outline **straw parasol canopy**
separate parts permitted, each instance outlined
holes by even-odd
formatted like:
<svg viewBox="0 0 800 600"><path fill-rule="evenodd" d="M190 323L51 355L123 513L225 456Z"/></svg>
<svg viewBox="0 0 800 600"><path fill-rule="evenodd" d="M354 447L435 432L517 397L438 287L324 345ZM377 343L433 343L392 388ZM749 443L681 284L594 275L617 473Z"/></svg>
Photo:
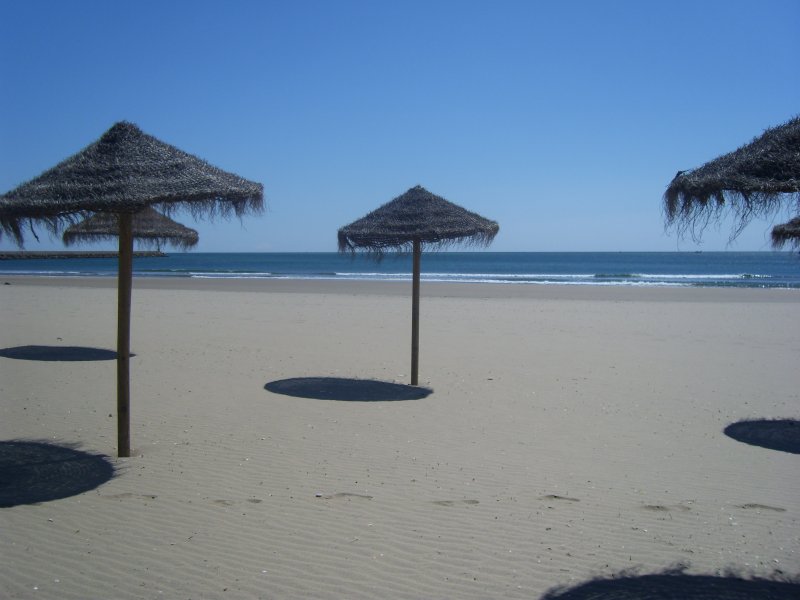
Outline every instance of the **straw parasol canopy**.
<svg viewBox="0 0 800 600"><path fill-rule="evenodd" d="M134 239L146 245L154 245L159 247L167 243L185 250L198 244L199 238L197 231L178 223L150 207L148 207L133 215L132 224L132 234ZM83 242L93 242L113 239L119 236L119 215L112 213L98 213L85 220L69 227L64 231L62 239L67 246Z"/></svg>
<svg viewBox="0 0 800 600"><path fill-rule="evenodd" d="M119 241L117 360L117 398L118 456L130 456L129 407L130 320L133 242L132 222L133 215L152 205L167 214L176 209L186 208L196 217L221 215L226 216L261 212L263 205L263 185L225 171L142 132L136 125L126 122L116 124L94 143L35 178L0 197L0 232L12 236L22 247L24 226L45 225L52 234L95 213L114 213L118 215Z"/></svg>
<svg viewBox="0 0 800 600"><path fill-rule="evenodd" d="M779 248L788 243L793 246L800 248L800 217L795 217L788 222L774 227L771 234L772 238L772 243L775 248Z"/></svg>
<svg viewBox="0 0 800 600"><path fill-rule="evenodd" d="M422 247L441 248L456 243L462 243L487 246L500 230L498 224L435 195L420 186L416 186L358 220L340 229L338 233L338 243L340 252L366 251L380 258L386 250L413 251L411 385L418 385L419 303L420 268Z"/></svg>
<svg viewBox="0 0 800 600"><path fill-rule="evenodd" d="M421 186L416 186L362 218L340 229L338 233L339 251L365 250L379 255L386 250L412 251L414 240L418 240L425 248L441 248L457 242L479 245L489 245L499 230L499 224L482 217L431 193Z"/></svg>
<svg viewBox="0 0 800 600"><path fill-rule="evenodd" d="M722 215L727 209L737 217L737 224L731 237L735 238L753 217L767 216L778 210L787 199L800 209L800 117L796 117L781 125L767 130L758 138L734 151L719 157L696 169L679 172L669 185L664 195L664 203L667 226L676 225L681 233L689 230L696 239L709 221Z"/></svg>
<svg viewBox="0 0 800 600"><path fill-rule="evenodd" d="M150 204L168 216L175 208L187 208L194 216L237 215L260 212L263 205L263 186L217 168L198 158L142 132L135 124L120 122L109 129L99 140L30 181L3 195L0 205L0 228L22 245L24 225L42 224L55 234L64 227L97 212L114 213L137 213Z"/></svg>

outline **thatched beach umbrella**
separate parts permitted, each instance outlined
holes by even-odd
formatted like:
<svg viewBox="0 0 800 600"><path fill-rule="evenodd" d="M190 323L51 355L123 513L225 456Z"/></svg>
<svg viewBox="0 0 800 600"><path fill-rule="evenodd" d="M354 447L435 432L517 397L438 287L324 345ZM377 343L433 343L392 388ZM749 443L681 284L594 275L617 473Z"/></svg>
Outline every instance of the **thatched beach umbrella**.
<svg viewBox="0 0 800 600"><path fill-rule="evenodd" d="M338 243L340 252L363 250L374 253L379 259L386 250L413 251L412 318L412 342L411 385L418 385L419 310L420 265L422 248L440 248L456 243L489 245L499 230L499 225L431 193L420 186L416 186L362 218L338 230Z"/></svg>
<svg viewBox="0 0 800 600"><path fill-rule="evenodd" d="M0 200L0 228L22 245L24 225L42 224L55 234L65 226L96 213L115 213L119 215L118 331L117 354L118 451L120 456L130 456L129 409L129 352L133 241L132 230L133 215L151 205L168 214L174 209L185 207L195 216L238 215L261 211L263 204L263 186L218 168L144 133L132 123L122 122L116 124L98 140L34 179L5 194Z"/></svg>
<svg viewBox="0 0 800 600"><path fill-rule="evenodd" d="M667 225L677 225L680 231L702 229L712 218L719 217L726 208L739 219L732 236L736 236L753 217L767 216L777 210L784 201L794 201L800 210L800 117L796 117L784 124L767 130L758 138L734 151L719 157L694 170L679 172L669 185L664 195L664 202Z"/></svg>
<svg viewBox="0 0 800 600"><path fill-rule="evenodd" d="M132 222L132 238L147 245L155 245L159 247L165 244L170 244L182 249L187 249L196 245L199 240L197 231L180 224L150 207L148 207L133 215ZM64 232L62 238L66 246L83 242L93 242L114 239L119 236L119 215L115 213L98 213L85 220L69 227Z"/></svg>
<svg viewBox="0 0 800 600"><path fill-rule="evenodd" d="M774 227L771 234L772 239L772 243L775 248L780 248L787 243L796 247L800 247L800 217L795 217L788 222Z"/></svg>

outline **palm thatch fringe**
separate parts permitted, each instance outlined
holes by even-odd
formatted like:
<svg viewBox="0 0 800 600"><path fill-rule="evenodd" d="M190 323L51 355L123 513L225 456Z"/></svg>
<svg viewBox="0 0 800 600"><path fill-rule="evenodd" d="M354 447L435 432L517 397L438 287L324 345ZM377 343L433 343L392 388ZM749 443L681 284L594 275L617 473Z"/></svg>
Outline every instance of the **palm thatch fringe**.
<svg viewBox="0 0 800 600"><path fill-rule="evenodd" d="M773 247L780 248L787 244L796 248L800 248L800 217L795 217L788 222L774 227L771 234Z"/></svg>
<svg viewBox="0 0 800 600"><path fill-rule="evenodd" d="M424 249L442 248L455 243L463 243L484 246L490 244L500 229L498 224L435 195L420 186L416 186L358 220L338 230L338 246L340 252L355 252L358 248L380 256L387 250L412 251L414 239L419 240Z"/></svg>
<svg viewBox="0 0 800 600"><path fill-rule="evenodd" d="M26 227L42 224L53 234L95 213L137 213L150 204L168 215L176 208L186 208L194 217L241 216L249 212L258 213L263 209L263 186L218 168L198 158L142 132L136 125L121 121L110 128L99 140L35 178L3 195L0 199L0 230L13 238L21 247Z"/></svg>
<svg viewBox="0 0 800 600"><path fill-rule="evenodd" d="M795 117L784 124L767 130L758 138L734 151L719 157L694 170L678 172L664 194L665 221L668 227L675 225L681 235L689 231L694 239L699 239L701 233L710 222L718 219L726 212L731 212L737 220L730 238L735 238L752 218L769 216L775 212L788 200L800 210L800 117Z"/></svg>
<svg viewBox="0 0 800 600"><path fill-rule="evenodd" d="M149 247L160 247L169 244L184 250L195 246L199 240L197 231L187 227L159 213L155 209L148 207L132 216L132 235L139 243ZM69 227L64 231L62 239L67 246L83 242L94 242L119 238L120 229L119 220L119 215L112 213L98 213L84 221Z"/></svg>

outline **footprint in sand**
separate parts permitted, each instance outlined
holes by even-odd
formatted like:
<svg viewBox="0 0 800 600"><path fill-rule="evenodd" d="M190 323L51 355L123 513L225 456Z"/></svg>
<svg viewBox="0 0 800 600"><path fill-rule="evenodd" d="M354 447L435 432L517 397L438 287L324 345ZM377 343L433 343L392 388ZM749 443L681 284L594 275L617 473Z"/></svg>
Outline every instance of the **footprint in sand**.
<svg viewBox="0 0 800 600"><path fill-rule="evenodd" d="M149 500L153 500L157 498L157 495L145 494L135 494L128 492L124 493L109 495L103 495L102 497L107 499L118 500L136 498Z"/></svg>
<svg viewBox="0 0 800 600"><path fill-rule="evenodd" d="M222 499L218 499L211 501L215 504L221 506L233 506L236 502L232 500ZM247 498L246 502L254 504L258 504L263 502L263 499L251 498Z"/></svg>
<svg viewBox="0 0 800 600"><path fill-rule="evenodd" d="M437 505L450 507L459 504L475 505L479 504L479 500L469 499L463 500L443 500L431 501Z"/></svg>
<svg viewBox="0 0 800 600"><path fill-rule="evenodd" d="M785 512L786 510L785 508L777 507L755 503L748 503L738 506L738 508L747 509L766 510L778 512Z"/></svg>
<svg viewBox="0 0 800 600"><path fill-rule="evenodd" d="M354 493L341 492L329 495L321 495L317 496L324 499L351 498L371 500L373 496Z"/></svg>
<svg viewBox="0 0 800 600"><path fill-rule="evenodd" d="M574 502L580 502L580 500L576 498L561 496L559 495L549 494L540 497L541 500L554 500Z"/></svg>
<svg viewBox="0 0 800 600"><path fill-rule="evenodd" d="M642 509L654 512L670 512L673 510L678 510L686 512L691 510L691 508L683 505L678 505L670 507L663 505L649 505L642 505Z"/></svg>
<svg viewBox="0 0 800 600"><path fill-rule="evenodd" d="M667 506L661 505L643 505L643 509L650 511L657 512L669 512L670 510Z"/></svg>

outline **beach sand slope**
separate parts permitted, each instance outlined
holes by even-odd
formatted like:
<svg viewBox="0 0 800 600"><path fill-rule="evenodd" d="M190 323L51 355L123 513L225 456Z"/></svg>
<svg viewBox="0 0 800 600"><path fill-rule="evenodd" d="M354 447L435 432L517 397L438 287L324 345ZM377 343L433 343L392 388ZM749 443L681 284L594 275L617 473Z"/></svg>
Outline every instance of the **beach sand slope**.
<svg viewBox="0 0 800 600"><path fill-rule="evenodd" d="M417 399L327 399L322 378L336 378L345 390L364 379L407 384L410 348L410 285L370 282L255 282L136 279L133 292L131 381L133 458L117 459L114 360L23 360L8 351L28 346L115 349L116 293L113 280L15 278L0 290L0 441L36 439L108 456L116 471L112 480L83 493L56 500L0 508L0 598L539 598L556 585L572 586L630 569L652 574L683 563L689 573L771 576L800 573L800 455L740 443L722 433L728 424L747 419L800 418L797 366L800 355L800 293L785 290L584 288L466 284L422 285L420 381L433 392ZM280 393L289 378L310 398Z"/></svg>

